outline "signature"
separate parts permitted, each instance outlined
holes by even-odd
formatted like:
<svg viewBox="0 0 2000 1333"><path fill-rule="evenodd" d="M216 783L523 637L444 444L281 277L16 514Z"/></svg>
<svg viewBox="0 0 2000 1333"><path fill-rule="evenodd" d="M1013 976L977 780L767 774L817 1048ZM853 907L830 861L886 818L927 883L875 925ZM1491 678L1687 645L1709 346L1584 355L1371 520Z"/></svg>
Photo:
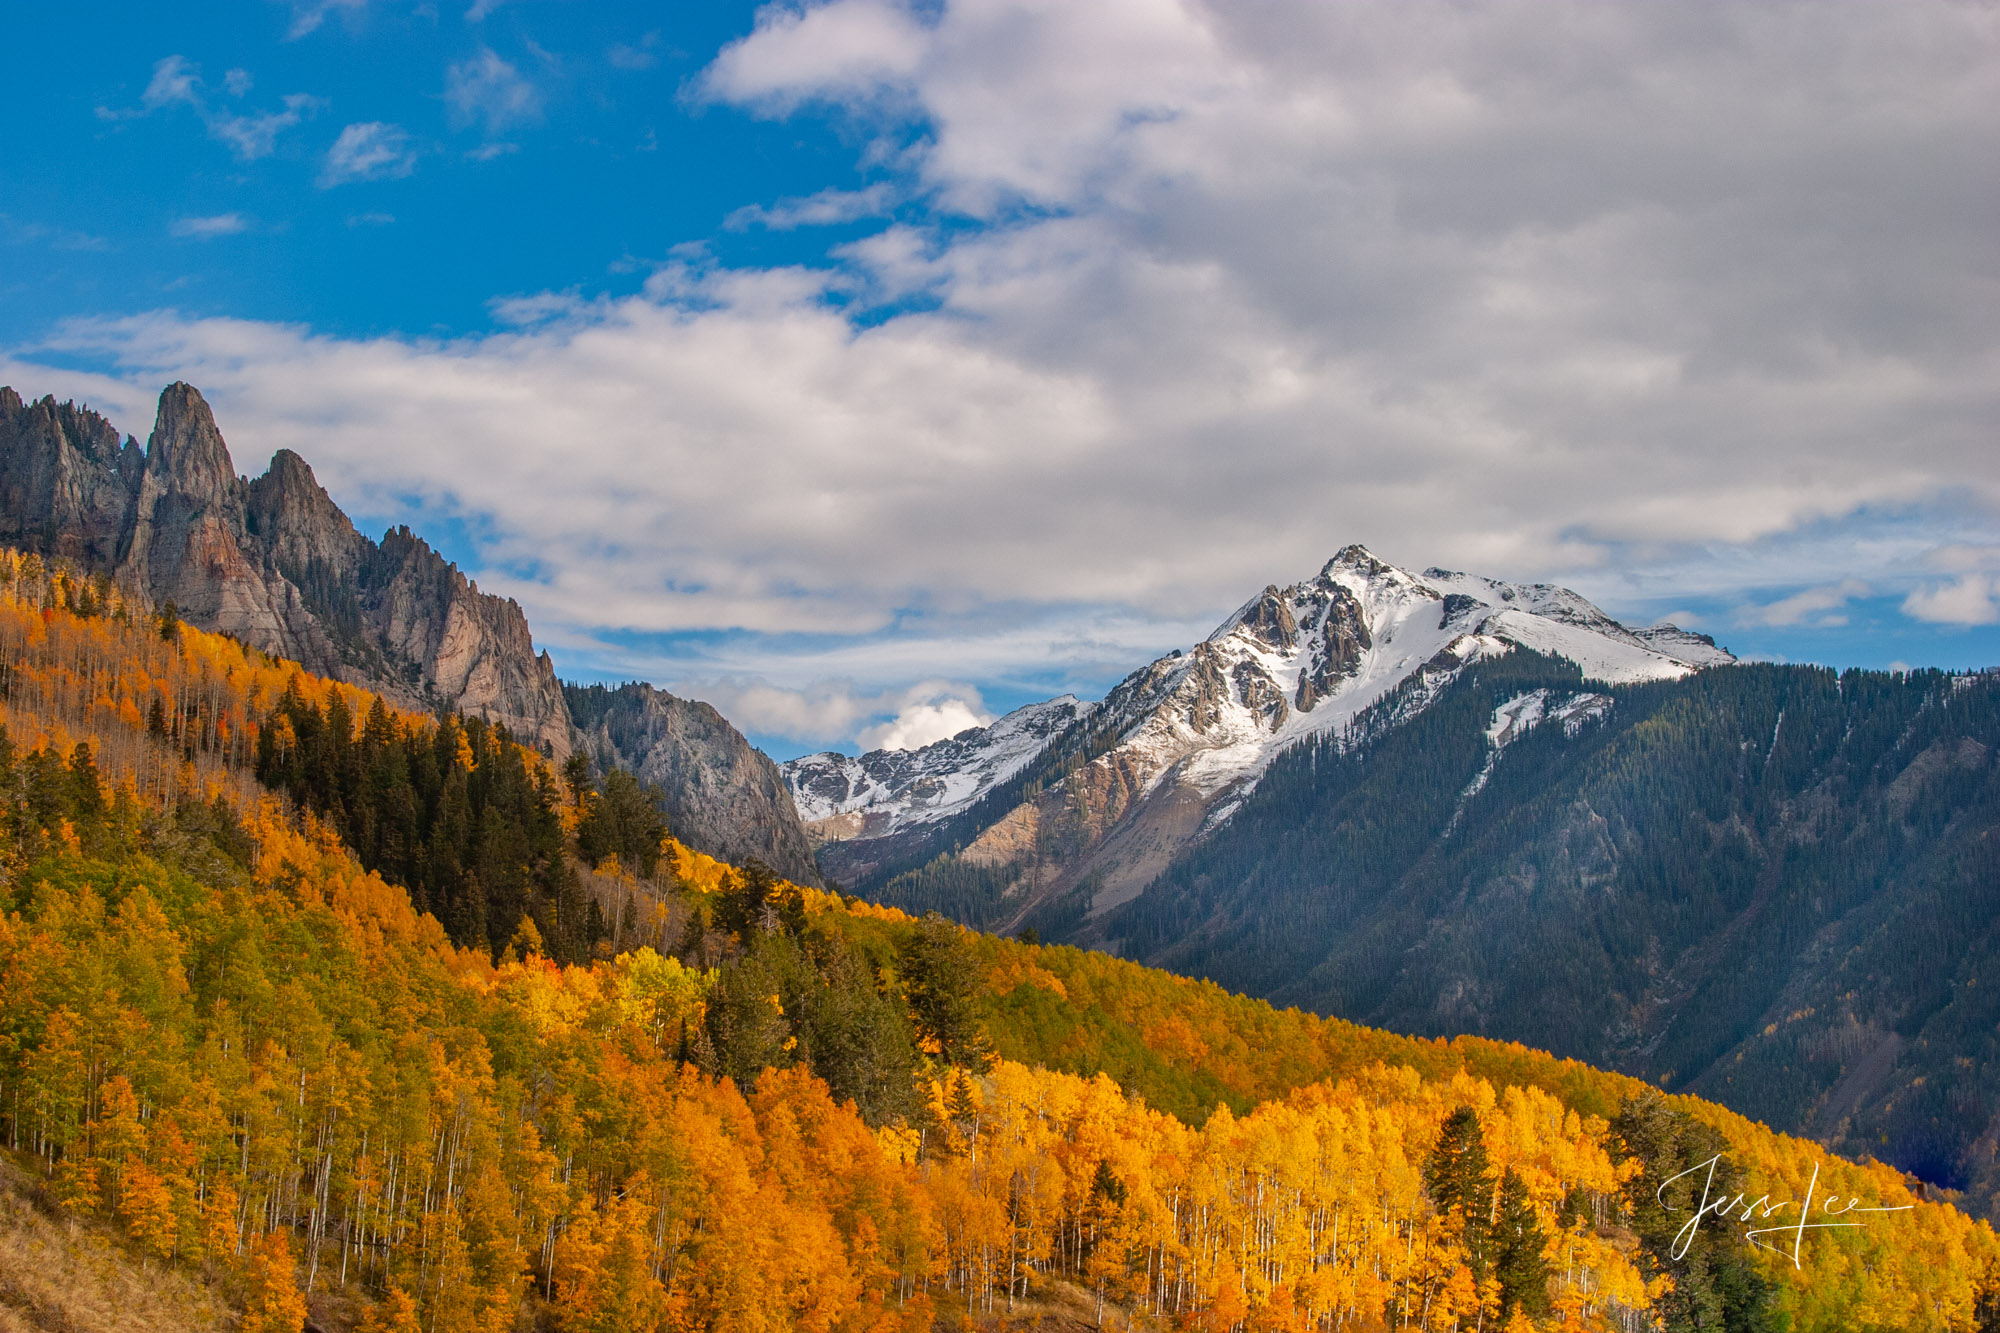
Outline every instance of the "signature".
<svg viewBox="0 0 2000 1333"><path fill-rule="evenodd" d="M1784 1225L1746 1229L1744 1236L1751 1244L1787 1256L1799 1269L1806 1231L1826 1229L1858 1229L1864 1224L1859 1220L1831 1221L1814 1219L1813 1209L1819 1167L1815 1162L1805 1199L1772 1201L1768 1193L1751 1202L1744 1193L1711 1197L1715 1172L1721 1153L1662 1182L1655 1197L1669 1212L1680 1211L1667 1205L1662 1195L1669 1185L1682 1178L1705 1172L1701 1202L1688 1222L1677 1233L1671 1255L1677 1261L1685 1256L1705 1218L1738 1215L1738 1221L1768 1220L1787 1208L1798 1207L1796 1220ZM1916 1205L1886 1206L1862 1206L1859 1197L1849 1197L1843 1207L1837 1194L1820 1199L1820 1218L1843 1218L1853 1214L1912 1210ZM1762 1238L1789 1235L1789 1244Z"/></svg>

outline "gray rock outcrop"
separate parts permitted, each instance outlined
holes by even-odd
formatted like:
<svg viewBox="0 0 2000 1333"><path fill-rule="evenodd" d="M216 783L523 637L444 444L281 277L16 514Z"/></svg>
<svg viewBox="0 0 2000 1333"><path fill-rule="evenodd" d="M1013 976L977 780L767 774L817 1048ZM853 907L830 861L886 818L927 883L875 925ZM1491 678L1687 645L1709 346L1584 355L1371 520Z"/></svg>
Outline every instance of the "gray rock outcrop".
<svg viewBox="0 0 2000 1333"><path fill-rule="evenodd" d="M359 534L296 454L283 450L255 482L238 476L209 406L193 386L177 382L162 392L154 430L144 449L92 411L48 398L28 405L11 389L0 389L0 540L73 560L112 577L131 598L158 609L171 600L182 619L323 673L367 686L410 708L450 707L506 725L520 738L561 757L570 751L568 716L550 659L534 653L527 623L518 603L481 594L459 570L403 528L378 544Z"/></svg>
<svg viewBox="0 0 2000 1333"><path fill-rule="evenodd" d="M537 653L524 612L513 600L488 595L405 526L374 541L358 532L297 453L280 449L260 478L239 477L209 406L195 387L177 382L162 393L153 434L144 448L89 409L47 398L28 404L12 388L0 387L0 544L70 559L91 572L109 575L133 601L157 609L172 601L183 619L423 712L450 708L505 725L516 737L561 759L577 742L568 699L547 653ZM759 857L795 881L819 883L804 829L775 765L710 707L638 685L617 692L617 705L594 712L584 729L593 752L661 787L671 830L689 846L730 861Z"/></svg>
<svg viewBox="0 0 2000 1333"><path fill-rule="evenodd" d="M581 747L604 767L620 766L662 789L669 830L688 845L733 863L757 856L788 880L818 886L822 881L790 790L774 761L752 747L710 704L680 698L639 682L613 687L564 685Z"/></svg>

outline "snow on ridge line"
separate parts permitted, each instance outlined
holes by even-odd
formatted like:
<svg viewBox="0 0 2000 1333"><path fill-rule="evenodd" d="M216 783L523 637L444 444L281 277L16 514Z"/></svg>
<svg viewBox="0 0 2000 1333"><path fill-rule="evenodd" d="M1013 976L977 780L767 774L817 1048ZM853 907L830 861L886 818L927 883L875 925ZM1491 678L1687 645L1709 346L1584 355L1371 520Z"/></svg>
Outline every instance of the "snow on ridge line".
<svg viewBox="0 0 2000 1333"><path fill-rule="evenodd" d="M1019 707L984 728L969 728L954 736L914 750L876 750L855 758L830 751L801 757L779 765L802 819L809 824L856 813L875 817L870 836L956 814L1030 762L1056 733L1094 708L1070 695Z"/></svg>
<svg viewBox="0 0 2000 1333"><path fill-rule="evenodd" d="M868 837L955 814L1018 771L1075 718L1095 714L1119 734L1113 752L1095 762L1120 764L1147 794L1169 781L1190 787L1220 808L1249 791L1275 754L1308 737L1342 730L1422 671L1431 686L1399 713L1418 711L1466 665L1519 647L1575 662L1586 680L1615 684L1674 678L1736 660L1706 637L1667 624L1640 630L1620 623L1575 591L1551 584L1513 584L1434 567L1413 575L1352 544L1327 561L1314 576L1284 588L1272 585L1244 603L1192 650L1177 650L1130 675L1097 705L1067 697L1020 709L986 728L913 752L871 752L860 759L815 755L781 766L807 820L864 813Z"/></svg>

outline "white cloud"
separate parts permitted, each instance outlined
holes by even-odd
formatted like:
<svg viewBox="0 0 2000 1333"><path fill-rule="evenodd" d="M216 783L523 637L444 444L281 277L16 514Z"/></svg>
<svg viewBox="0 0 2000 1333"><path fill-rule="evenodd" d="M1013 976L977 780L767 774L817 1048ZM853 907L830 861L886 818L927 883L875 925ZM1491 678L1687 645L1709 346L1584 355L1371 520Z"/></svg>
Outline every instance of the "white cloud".
<svg viewBox="0 0 2000 1333"><path fill-rule="evenodd" d="M992 716L974 703L955 697L906 705L891 721L859 733L858 740L864 749L914 750L955 735L968 728L983 726L992 720Z"/></svg>
<svg viewBox="0 0 2000 1333"><path fill-rule="evenodd" d="M398 125L379 122L365 122L346 125L328 152L317 183L323 189L357 181L401 178L412 174L416 164L416 154L407 131Z"/></svg>
<svg viewBox="0 0 2000 1333"><path fill-rule="evenodd" d="M350 510L463 519L480 536L481 583L522 598L540 635L603 661L600 630L766 634L761 675L802 691L818 670L874 697L930 675L976 680L1073 651L1051 638L1130 623L1121 652L1221 612L1267 581L1300 576L1352 539L1399 561L1657 590L1659 603L1738 602L1748 587L1808 590L1748 613L1783 627L1841 615L1847 581L1905 591L1910 560L1949 526L1976 544L1999 540L2000 258L1989 179L1963 169L2000 139L2000 9L1921 0L1890 6L1401 3L1363 6L957 0L913 11L879 0L769 9L703 76L703 93L768 114L830 101L862 128L856 164L916 206L814 269L663 268L636 296L528 295L506 304L521 324L463 340L341 339L290 327L159 314L71 327L66 346L116 358L133 385L186 377L210 390L240 461L282 445L305 453ZM1944 570L1908 604L1910 615L1982 616L1995 570ZM856 203L836 191L744 215L743 223L839 214ZM1846 540L1885 514L1901 525L1896 543ZM1788 539L1823 559L1759 566ZM366 170L409 170L407 138ZM461 122L486 121L486 93L466 92Z"/></svg>
<svg viewBox="0 0 2000 1333"><path fill-rule="evenodd" d="M754 34L725 48L705 75L704 88L718 99L757 103L781 111L809 98L871 96L885 83L907 78L918 72L930 41L924 27L905 8L887 0L853 0L796 9L780 4L767 5L758 12Z"/></svg>
<svg viewBox="0 0 2000 1333"><path fill-rule="evenodd" d="M240 213L230 212L217 215L181 218L173 222L170 227L171 234L177 237L203 240L244 232L248 227L248 222Z"/></svg>
<svg viewBox="0 0 2000 1333"><path fill-rule="evenodd" d="M1735 618L1739 625L1771 627L1803 627L1826 628L1842 626L1848 622L1843 610L1850 601L1870 595L1870 586L1859 579L1847 579L1838 583L1806 589L1764 605L1747 605L1738 609Z"/></svg>
<svg viewBox="0 0 2000 1333"><path fill-rule="evenodd" d="M1967 574L1952 582L1911 593L1903 605L1903 610L1914 618L1931 622L1962 625L2000 624L2000 578L1987 574Z"/></svg>
<svg viewBox="0 0 2000 1333"><path fill-rule="evenodd" d="M258 113L249 115L213 114L207 119L211 136L229 145L240 160L249 161L269 155L274 151L278 136L301 121L324 105L321 99L303 94L290 94L283 99L284 111Z"/></svg>
<svg viewBox="0 0 2000 1333"><path fill-rule="evenodd" d="M454 125L460 128L482 123L487 134L498 134L509 128L538 121L542 115L539 91L512 65L489 48L481 47L476 54L447 68L444 94Z"/></svg>
<svg viewBox="0 0 2000 1333"><path fill-rule="evenodd" d="M282 110L240 113L217 103L200 76L198 67L177 54L158 61L137 109L126 112L99 107L97 113L102 120L116 121L145 115L180 104L193 110L213 139L228 145L239 161L251 162L274 153L278 138L325 106L323 99L298 92L281 98ZM239 98L253 86L249 72L232 68L224 77L224 93Z"/></svg>
<svg viewBox="0 0 2000 1333"><path fill-rule="evenodd" d="M787 736L807 743L857 745L862 749L914 749L991 721L994 715L985 708L978 688L967 683L940 679L925 680L913 686L868 690L845 678L822 679L804 687L788 687L752 676L715 679L674 679L669 687L675 693L712 704L740 728L755 734Z"/></svg>
<svg viewBox="0 0 2000 1333"><path fill-rule="evenodd" d="M1983 625L2000 623L2000 545L1954 544L1931 552L1930 564L1957 576L1942 584L1932 584L1912 592L1902 605L1905 613L1917 619L1935 623L1962 625Z"/></svg>
<svg viewBox="0 0 2000 1333"><path fill-rule="evenodd" d="M311 34L322 26L328 16L337 13L357 15L366 9L370 0L292 0L293 21L287 33L287 40L296 40Z"/></svg>
<svg viewBox="0 0 2000 1333"><path fill-rule="evenodd" d="M770 207L751 205L733 211L725 220L725 226L733 230L742 230L752 226L760 226L773 230L787 230L803 227L837 225L884 215L895 197L887 184L876 184L857 191L829 189L801 198L785 199Z"/></svg>

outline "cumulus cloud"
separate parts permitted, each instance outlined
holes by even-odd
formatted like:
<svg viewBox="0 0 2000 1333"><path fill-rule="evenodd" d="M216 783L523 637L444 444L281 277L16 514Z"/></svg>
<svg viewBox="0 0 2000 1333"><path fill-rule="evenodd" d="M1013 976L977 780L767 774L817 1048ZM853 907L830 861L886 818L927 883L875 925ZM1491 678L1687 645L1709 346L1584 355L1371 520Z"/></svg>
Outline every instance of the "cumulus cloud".
<svg viewBox="0 0 2000 1333"><path fill-rule="evenodd" d="M489 136L541 118L541 100L538 90L512 65L489 48L481 47L474 55L447 68L444 95L454 125L460 128L481 124Z"/></svg>
<svg viewBox="0 0 2000 1333"><path fill-rule="evenodd" d="M919 71L930 42L925 28L907 9L889 0L855 0L796 9L772 3L758 12L754 34L727 47L704 75L704 89L721 100L749 102L777 113L810 98L872 97L887 84L908 79Z"/></svg>
<svg viewBox="0 0 2000 1333"><path fill-rule="evenodd" d="M239 111L220 101L202 79L198 67L179 54L158 61L137 108L122 111L101 107L96 111L100 119L114 121L129 119L178 105L193 110L212 138L227 145L241 162L253 161L274 153L279 135L301 123L325 105L323 99L299 92L282 97L279 110ZM224 77L223 96L239 99L249 91L253 82L247 70L231 69Z"/></svg>
<svg viewBox="0 0 2000 1333"><path fill-rule="evenodd" d="M1868 596L1871 590L1868 584L1857 579L1847 579L1835 584L1812 587L1763 605L1748 605L1738 609L1735 620L1742 625L1769 627L1838 627L1848 623L1844 610L1849 601Z"/></svg>
<svg viewBox="0 0 2000 1333"><path fill-rule="evenodd" d="M2000 623L2000 546L1951 545L1932 553L1931 564L1957 576L1943 583L1933 583L1910 593L1902 606L1907 615L1929 622L1968 626Z"/></svg>
<svg viewBox="0 0 2000 1333"><path fill-rule="evenodd" d="M248 222L240 213L231 212L216 215L180 218L171 224L170 231L176 237L204 240L244 232L248 227Z"/></svg>
<svg viewBox="0 0 2000 1333"><path fill-rule="evenodd" d="M1349 540L1403 562L1601 584L1672 566L1702 576L1661 595L1677 600L1804 586L1753 614L1798 626L1841 614L1847 580L1907 588L1870 550L1842 548L1840 525L1887 513L1922 534L1946 508L1985 542L2000 515L2000 311L1995 179L1963 169L2000 137L2000 9L1926 0L1893 6L1551 3L1537 6L941 3L835 2L770 8L702 76L700 94L771 116L829 107L862 127L857 163L917 207L817 266L743 270L672 264L626 297L521 298L515 327L452 341L332 338L299 328L159 314L71 326L58 342L115 360L134 384L186 377L210 389L239 453L294 447L360 512L462 518L480 537L481 582L522 598L540 633L587 648L601 631L752 634L769 660L836 672L847 642L870 645L864 694L935 675L984 682L1017 657L1009 633L1097 639L1106 623L1156 627L1215 617L1267 580L1301 577ZM492 67L483 48L463 75L462 123L531 114ZM1732 556L1804 531L1841 555L1790 580ZM1942 573L1908 613L1980 615L1984 569ZM840 215L858 203L835 191L741 215L741 226ZM409 169L401 139L367 169ZM899 713L849 717L849 736Z"/></svg>
<svg viewBox="0 0 2000 1333"><path fill-rule="evenodd" d="M754 734L780 735L808 743L857 745L862 749L915 749L994 720L975 685L936 678L905 687L871 690L841 678L821 680L804 687L786 687L760 678L674 680L672 692L713 704L741 728Z"/></svg>
<svg viewBox="0 0 2000 1333"><path fill-rule="evenodd" d="M858 738L864 749L914 750L955 735L969 728L984 726L993 719L989 713L964 699L949 697L906 705L894 718L883 724L860 732Z"/></svg>
<svg viewBox="0 0 2000 1333"><path fill-rule="evenodd" d="M365 122L347 125L328 151L318 181L322 189L358 181L401 178L409 175L415 170L416 154L407 131L398 125L380 122Z"/></svg>

